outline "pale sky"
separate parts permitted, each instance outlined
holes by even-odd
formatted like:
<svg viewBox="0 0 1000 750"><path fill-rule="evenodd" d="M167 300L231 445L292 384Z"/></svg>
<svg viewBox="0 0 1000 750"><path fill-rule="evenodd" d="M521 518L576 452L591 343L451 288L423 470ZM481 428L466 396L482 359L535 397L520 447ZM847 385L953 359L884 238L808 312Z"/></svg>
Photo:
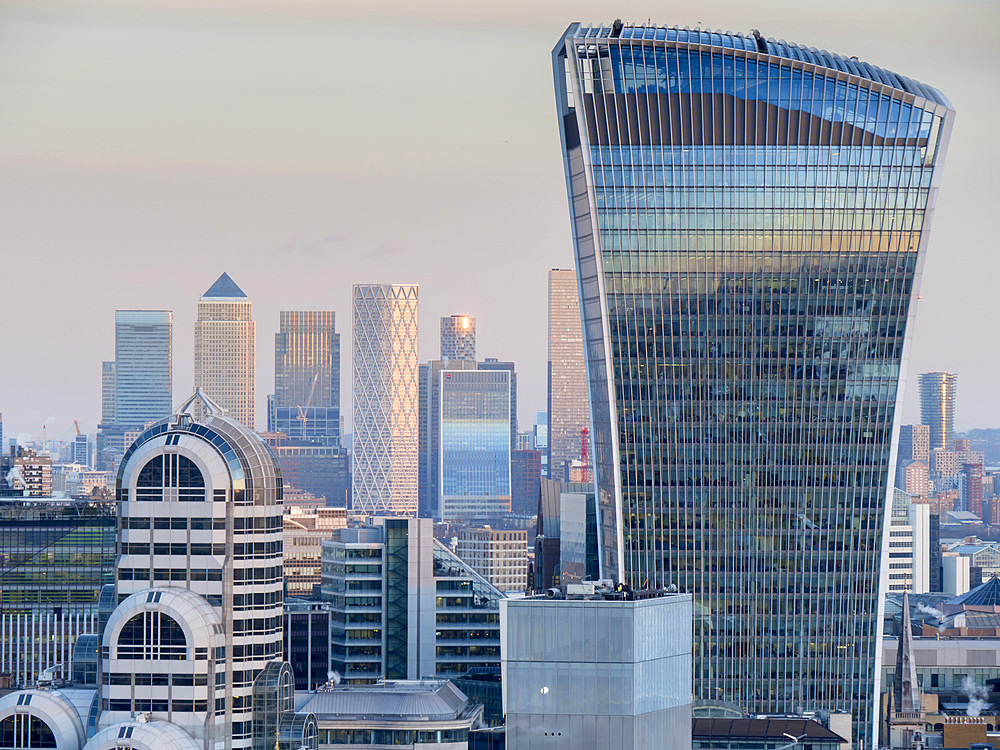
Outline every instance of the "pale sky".
<svg viewBox="0 0 1000 750"><path fill-rule="evenodd" d="M350 417L351 283L420 283L421 360L437 357L439 316L460 312L478 317L479 354L517 361L522 429L545 403L547 269L573 266L568 215L551 80L550 51L569 22L646 21L750 32L852 55L940 88L958 111L931 236L906 385L905 421L917 420L916 372L941 369L960 373L958 428L1000 426L1000 404L994 384L1000 358L993 334L1000 212L1000 58L996 36L1000 7L994 0L845 0L841 2L497 2L331 2L327 0L99 0L0 2L0 304L4 313L0 354L0 405L6 433L70 437L74 416L92 434L100 415L100 362L114 357L114 310L129 308L173 309L175 403L192 389L194 315L198 297L226 270L252 299L257 327L257 428L265 428L264 402L273 385L273 337L281 309L334 309L342 337L343 408Z"/></svg>

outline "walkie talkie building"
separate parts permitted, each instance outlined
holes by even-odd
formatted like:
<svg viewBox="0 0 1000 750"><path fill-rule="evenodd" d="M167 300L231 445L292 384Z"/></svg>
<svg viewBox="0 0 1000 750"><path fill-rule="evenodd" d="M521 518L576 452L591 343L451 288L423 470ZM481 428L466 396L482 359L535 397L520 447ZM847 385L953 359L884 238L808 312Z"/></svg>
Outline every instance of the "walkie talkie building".
<svg viewBox="0 0 1000 750"><path fill-rule="evenodd" d="M696 699L732 702L752 712L842 709L853 712L857 740L871 747L879 675L880 571L888 566L882 541L900 391L918 283L943 159L954 112L935 89L857 60L753 35L621 25L608 27L570 26L554 52L554 71L578 271L589 383L604 574L637 586L674 584L695 596L694 670Z"/></svg>

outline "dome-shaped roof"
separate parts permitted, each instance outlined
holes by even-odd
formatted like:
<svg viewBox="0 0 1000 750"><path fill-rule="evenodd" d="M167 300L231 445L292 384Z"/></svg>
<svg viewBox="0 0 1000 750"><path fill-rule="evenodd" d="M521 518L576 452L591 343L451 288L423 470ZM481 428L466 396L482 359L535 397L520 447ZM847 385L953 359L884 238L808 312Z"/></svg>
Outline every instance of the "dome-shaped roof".
<svg viewBox="0 0 1000 750"><path fill-rule="evenodd" d="M108 727L96 733L92 739L84 746L84 750L121 750L125 748L132 750L200 750L200 746L193 738L177 725L163 721L154 721L148 722L130 721Z"/></svg>
<svg viewBox="0 0 1000 750"><path fill-rule="evenodd" d="M246 498L256 505L280 500L282 496L281 474L271 450L258 434L241 423L223 415L223 410L198 390L177 408L174 414L147 427L127 449L120 463L117 479L117 499L122 500L123 479L139 468L138 464L145 454L167 443L171 435L196 437L222 457L228 468L234 491L246 490ZM196 400L205 407L206 415L195 421L187 411ZM277 488L277 497L266 497L265 490Z"/></svg>
<svg viewBox="0 0 1000 750"><path fill-rule="evenodd" d="M181 626L187 638L189 647L214 647L224 645L223 624L217 611L200 595L185 589L169 587L157 587L136 592L121 602L111 615L104 633L104 646L110 646L117 642L119 632L132 617L147 610L154 610L169 615Z"/></svg>
<svg viewBox="0 0 1000 750"><path fill-rule="evenodd" d="M72 703L57 691L32 689L10 693L0 698L0 722L16 713L26 713L45 723L54 736L57 748L64 749L78 750L86 740L86 734L82 719Z"/></svg>

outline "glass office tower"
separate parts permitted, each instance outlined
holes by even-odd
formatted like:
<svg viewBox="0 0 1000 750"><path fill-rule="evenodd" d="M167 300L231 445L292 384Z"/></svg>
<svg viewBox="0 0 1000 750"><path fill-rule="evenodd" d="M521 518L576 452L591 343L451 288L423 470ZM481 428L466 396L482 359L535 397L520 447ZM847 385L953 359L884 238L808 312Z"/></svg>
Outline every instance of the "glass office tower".
<svg viewBox="0 0 1000 750"><path fill-rule="evenodd" d="M126 427L142 427L148 422L163 418L172 411L172 312L163 310L117 310L115 314L114 419L118 425Z"/></svg>
<svg viewBox="0 0 1000 750"><path fill-rule="evenodd" d="M748 35L627 26L570 27L554 51L554 71L579 281L592 415L604 574L637 586L674 584L695 596L695 698L735 702L753 713L842 708L852 712L860 741L872 746L879 664L879 577L887 562L882 544L900 378L939 174L954 113L944 96L928 86L846 57Z"/></svg>
<svg viewBox="0 0 1000 750"><path fill-rule="evenodd" d="M511 408L510 404L511 372L504 370L442 370L440 374L439 473L439 517L445 520L484 520L509 513L511 509L511 451L510 438Z"/></svg>

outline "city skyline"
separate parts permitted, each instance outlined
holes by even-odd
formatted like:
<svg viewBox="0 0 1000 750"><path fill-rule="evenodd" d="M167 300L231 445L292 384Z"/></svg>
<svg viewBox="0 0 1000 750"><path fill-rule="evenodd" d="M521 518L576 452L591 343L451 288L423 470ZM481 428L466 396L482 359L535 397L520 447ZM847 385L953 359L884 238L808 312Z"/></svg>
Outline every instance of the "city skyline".
<svg viewBox="0 0 1000 750"><path fill-rule="evenodd" d="M418 11L380 2L360 14L304 2L280 5L266 0L225 12L150 3L140 9L110 0L74 7L52 2L4 4L4 110L0 120L0 188L8 198L2 209L11 256L0 290L9 307L31 313L31 331L14 330L4 352L29 351L38 339L47 345L0 385L7 433L71 438L73 417L91 434L100 416L100 360L111 359L112 335L102 323L119 307L175 310L175 404L191 387L193 304L205 283L185 270L188 263L233 272L255 302L259 351L268 351L281 309L327 309L348 315L351 283L375 280L416 282L422 286L425 322L460 310L478 318L480 353L518 362L523 420L545 404L545 338L522 335L544 313L546 269L572 264L558 155L554 156L546 49L572 18L608 22L617 16L748 31L849 52L882 67L901 70L946 90L959 111L936 224L946 250L928 260L906 387L904 421L918 421L916 372L957 371L964 382L956 429L1000 425L1000 409L989 400L991 359L967 340L987 324L985 297L996 260L985 254L948 252L952 248L985 246L993 215L982 209L997 191L996 148L980 149L997 104L976 94L993 88L998 65L985 38L999 16L996 5L968 2L937 9L920 6L900 15L894 3L859 3L828 9L808 5L788 14L779 2L748 7L677 5L666 19L653 3L575 7L557 2L526 15L522 6L482 10L439 3ZM418 49L441 48L430 57L429 108L413 110L419 149L377 157L345 160L341 143L384 137L385 104L374 103L370 116L332 120L322 100L336 101L351 75L333 85L315 71L336 68L329 51L342 42L355 51L373 43L392 52L370 81L378 101L406 101L410 78L384 75ZM476 87L471 78L482 75L495 87L494 97L465 96L454 126L436 133L440 104ZM259 356L256 411L264 415L273 362ZM232 114L213 105L198 80L205 74L235 102ZM456 71L446 60L495 48L480 71ZM438 327L425 324L420 333L420 360L431 359L437 347ZM97 295L107 263L118 272L114 293ZM386 201L403 208L398 219L371 221ZM390 186L380 201L375 198L375 168ZM307 272L319 264L338 269L335 279ZM530 242L510 226L509 215L530 228ZM872 21L860 27L845 21L854 9ZM172 66L177 46L190 50L184 66ZM272 96L289 106L257 111ZM161 253L176 259L176 268L153 263ZM168 101L170 128L144 124L162 119ZM881 29L891 20L900 33L887 40ZM967 312L951 308L960 288ZM267 51L258 63L250 52L262 43ZM69 130L60 124L66 116L78 124ZM220 50L236 63L220 65ZM517 303L504 290L517 289Z"/></svg>

